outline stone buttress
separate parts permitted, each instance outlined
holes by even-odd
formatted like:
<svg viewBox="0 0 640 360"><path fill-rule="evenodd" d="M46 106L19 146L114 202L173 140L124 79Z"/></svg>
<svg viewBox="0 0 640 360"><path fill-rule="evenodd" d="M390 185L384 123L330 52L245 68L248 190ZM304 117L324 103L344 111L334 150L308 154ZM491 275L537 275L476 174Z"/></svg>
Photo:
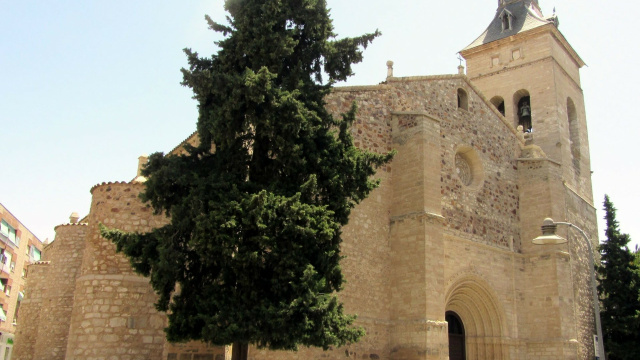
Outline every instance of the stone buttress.
<svg viewBox="0 0 640 360"><path fill-rule="evenodd" d="M390 359L444 359L448 357L447 323L444 318L444 252L440 192L440 158L432 155L440 153L440 120L421 112L394 112L392 124L393 140L397 153L393 163L394 173L392 184L394 194L391 210L390 242L391 248L391 331L391 348Z"/></svg>

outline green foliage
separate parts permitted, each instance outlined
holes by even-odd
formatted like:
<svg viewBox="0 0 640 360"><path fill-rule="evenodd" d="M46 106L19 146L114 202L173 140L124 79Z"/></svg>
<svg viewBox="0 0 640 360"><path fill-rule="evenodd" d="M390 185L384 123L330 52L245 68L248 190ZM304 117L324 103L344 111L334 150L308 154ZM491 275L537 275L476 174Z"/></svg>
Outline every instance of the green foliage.
<svg viewBox="0 0 640 360"><path fill-rule="evenodd" d="M619 226L615 216L616 210L608 196L605 196L604 207L607 226L605 233L607 238L600 246L601 259L602 265L596 268L600 279L598 290L602 304L601 317L606 354L608 360L625 359L640 359L640 298L640 276L636 262L636 256L626 247L630 240L629 235L620 233Z"/></svg>
<svg viewBox="0 0 640 360"><path fill-rule="evenodd" d="M103 228L102 234L116 243L118 250L128 255L135 270L146 276L159 296L157 309L168 312L169 325L166 331L169 341L202 340L212 344L251 343L261 347L295 350L299 344L326 348L356 341L363 335L363 330L352 326L354 316L346 315L335 295L344 282L340 267L341 227L347 223L350 210L376 187L375 168L389 161L393 154L375 154L354 148L350 130L356 111L355 105L338 120L325 111L324 99L333 84L352 75L351 65L362 60L362 51L379 33L336 41L325 0L226 0L229 25L218 24L206 17L211 29L225 34L218 53L206 59L186 48L190 69L183 69L184 85L192 88L199 110L197 129L200 142L196 147L187 146L187 155L152 154L143 174L148 180L141 199L150 202L156 212L170 216L170 224L145 234L133 234Z"/></svg>

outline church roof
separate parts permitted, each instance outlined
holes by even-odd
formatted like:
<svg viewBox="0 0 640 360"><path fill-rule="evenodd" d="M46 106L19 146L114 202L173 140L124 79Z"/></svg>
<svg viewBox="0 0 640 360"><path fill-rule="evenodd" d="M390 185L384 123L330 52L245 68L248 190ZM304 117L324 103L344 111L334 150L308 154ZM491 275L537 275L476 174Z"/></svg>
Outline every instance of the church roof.
<svg viewBox="0 0 640 360"><path fill-rule="evenodd" d="M495 17L485 31L479 37L462 50L467 50L481 45L514 35L539 27L549 24L553 24L557 27L558 23L556 17L544 18L535 1L527 0L521 1L509 2L498 7ZM503 22L502 18L507 13L511 19L511 25L510 29L503 29Z"/></svg>

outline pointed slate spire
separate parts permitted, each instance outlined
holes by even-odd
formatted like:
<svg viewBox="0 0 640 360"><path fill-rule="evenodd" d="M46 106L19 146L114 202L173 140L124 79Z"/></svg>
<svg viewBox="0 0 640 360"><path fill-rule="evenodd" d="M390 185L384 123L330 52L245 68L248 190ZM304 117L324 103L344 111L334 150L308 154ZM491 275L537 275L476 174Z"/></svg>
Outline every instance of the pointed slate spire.
<svg viewBox="0 0 640 360"><path fill-rule="evenodd" d="M493 19L485 31L475 40L462 51L467 50L481 45L533 29L534 28L546 25L550 23L557 24L554 18L545 18L542 13L537 0L498 0L498 8Z"/></svg>

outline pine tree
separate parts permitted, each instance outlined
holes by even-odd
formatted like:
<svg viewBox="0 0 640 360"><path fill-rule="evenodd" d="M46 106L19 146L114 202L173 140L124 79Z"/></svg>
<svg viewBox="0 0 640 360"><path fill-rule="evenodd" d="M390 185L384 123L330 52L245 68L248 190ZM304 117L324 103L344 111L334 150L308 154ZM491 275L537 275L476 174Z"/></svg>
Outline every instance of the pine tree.
<svg viewBox="0 0 640 360"><path fill-rule="evenodd" d="M350 127L355 118L356 106L338 120L326 111L324 99L333 84L352 75L351 65L362 60L362 51L379 33L336 40L325 0L226 0L228 26L220 24L205 16L210 28L226 36L218 42L219 52L207 59L186 48L190 69L183 69L183 85L192 88L199 110L197 126L199 146L186 146L187 155L152 154L142 174L148 178L142 199L149 202L157 213L163 213L170 218L170 224L143 235L103 228L102 234L116 243L118 249L127 255L136 271L148 277L159 298L157 308L168 313L167 339L173 342L201 340L214 345L231 344L245 355L248 344L274 349L296 350L299 345L327 348L357 341L365 332L352 324L355 317L344 313L335 293L341 290L344 281L340 266L341 227L347 223L350 210L376 187L375 168L389 161L392 154L375 154L354 148Z"/></svg>
<svg viewBox="0 0 640 360"><path fill-rule="evenodd" d="M619 225L616 219L616 210L606 194L604 204L606 224L606 239L600 246L601 259L602 265L597 267L600 280L598 291L602 304L601 319L607 359L611 360L624 359L640 359L640 302L640 275L635 264L635 255L626 247L630 240L629 235L620 233Z"/></svg>

